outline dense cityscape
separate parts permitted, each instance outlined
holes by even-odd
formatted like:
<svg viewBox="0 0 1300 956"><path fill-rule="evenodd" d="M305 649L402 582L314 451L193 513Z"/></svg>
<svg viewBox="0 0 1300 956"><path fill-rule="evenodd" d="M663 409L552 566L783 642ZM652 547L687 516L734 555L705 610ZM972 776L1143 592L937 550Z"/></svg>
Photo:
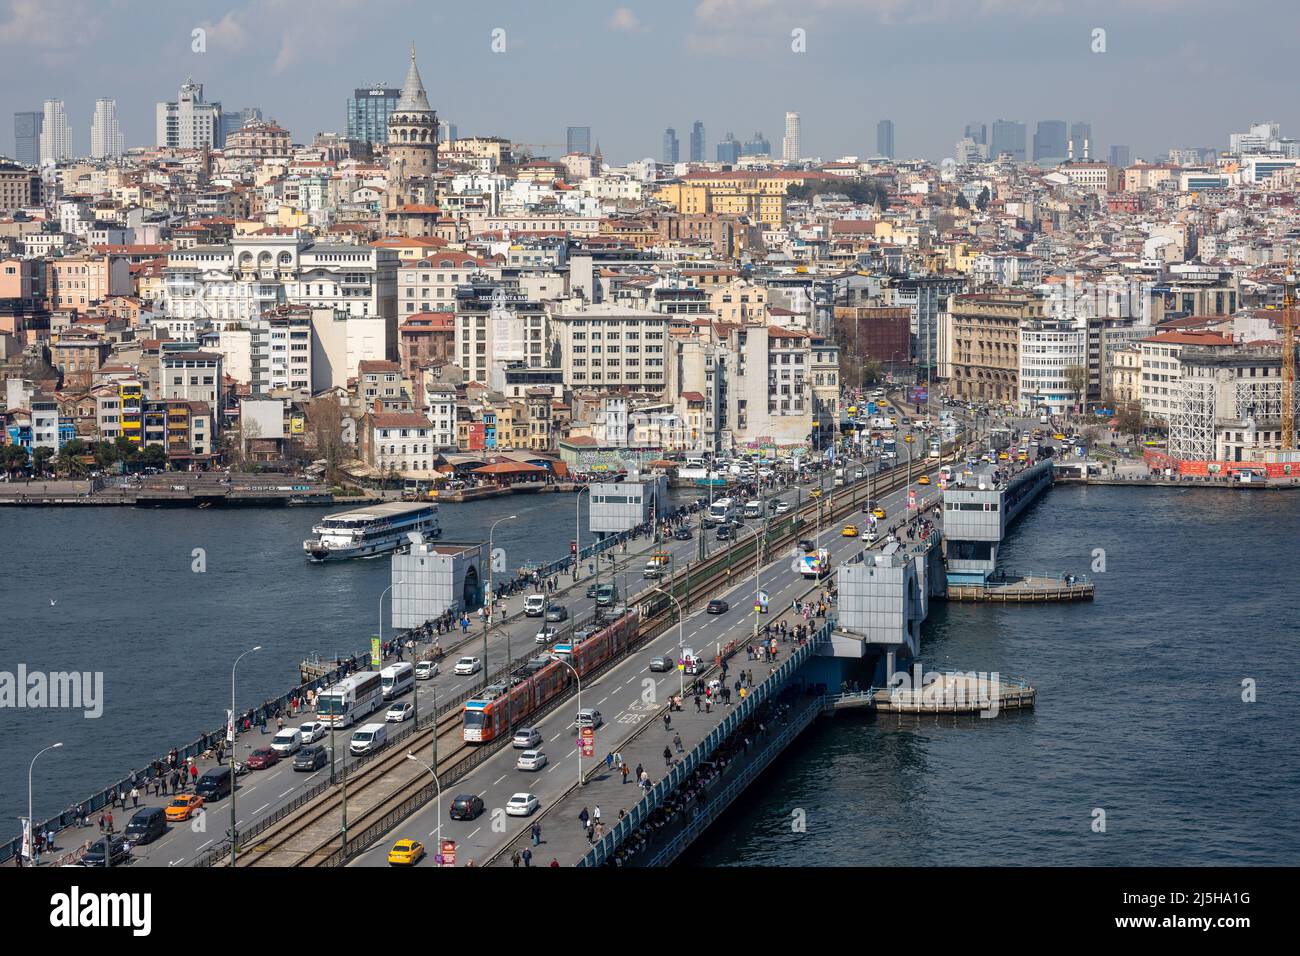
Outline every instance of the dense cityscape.
<svg viewBox="0 0 1300 956"><path fill-rule="evenodd" d="M300 128L273 87L256 103L229 101L198 59L189 75L154 75L153 136L125 130L113 95L94 99L88 138L34 70L0 151L0 579L7 583L0 810L23 821L0 834L0 866L19 868L537 867L1293 865L1299 847L1274 794L1252 791L1226 817L1176 750L1214 720L1243 755L1287 767L1294 702L1254 697L1287 681L1294 659L1252 656L1207 690L1205 631L1275 625L1259 570L1293 548L1300 474L1295 387L1300 138L1251 99L1215 142L1137 148L1108 136L1105 115L964 121L942 160L908 154L922 116L875 112L858 152L815 156L801 101L820 95L793 83L764 130L714 128L686 101L653 156L607 155L581 95L566 94L574 122L531 144L522 129L484 129L471 102L441 103L437 53L404 41L389 86L334 63L315 78L318 96L339 102L335 129ZM1130 699L1099 708L1117 673L1152 661L1171 710L1159 719ZM992 810L949 803L972 766L991 776ZM900 851L894 827L924 827L952 853ZM829 782L848 777L885 808L877 818ZM651 27L620 6L607 29L635 37ZM1234 787L1248 760L1206 757ZM1211 901L1243 924L1250 894ZM1127 894L1106 915L1156 903ZM905 792L918 764L933 791Z"/></svg>

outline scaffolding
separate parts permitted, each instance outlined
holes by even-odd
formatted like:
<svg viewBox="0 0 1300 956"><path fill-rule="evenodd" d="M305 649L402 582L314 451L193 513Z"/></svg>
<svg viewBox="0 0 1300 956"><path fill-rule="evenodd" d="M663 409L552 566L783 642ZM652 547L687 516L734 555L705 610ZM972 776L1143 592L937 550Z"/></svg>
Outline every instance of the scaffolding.
<svg viewBox="0 0 1300 956"><path fill-rule="evenodd" d="M1170 457L1180 460L1211 461L1215 459L1216 415L1216 381L1212 379L1183 379L1176 387L1171 409L1168 451Z"/></svg>
<svg viewBox="0 0 1300 956"><path fill-rule="evenodd" d="M1255 381L1245 380L1236 381L1234 412L1236 418L1240 420L1253 420L1258 427L1276 426L1283 418L1283 396L1285 389L1285 381L1276 379Z"/></svg>

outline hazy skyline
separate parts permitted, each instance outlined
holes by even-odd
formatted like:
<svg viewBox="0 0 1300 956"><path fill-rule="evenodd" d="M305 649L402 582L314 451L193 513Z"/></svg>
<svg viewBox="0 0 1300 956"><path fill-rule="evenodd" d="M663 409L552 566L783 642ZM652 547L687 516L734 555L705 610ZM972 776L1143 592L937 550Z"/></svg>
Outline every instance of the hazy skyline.
<svg viewBox="0 0 1300 956"><path fill-rule="evenodd" d="M1093 156L1104 158L1111 143L1128 144L1133 158L1153 158L1171 146L1227 146L1227 135L1264 120L1281 122L1284 135L1300 131L1287 64L1300 9L1281 0L1257 0L1225 8L1208 0L1094 0L1086 5L1054 0L666 0L662 2L577 0L561 5L506 1L492 6L389 0L246 0L164 3L147 0L0 0L0 153L13 156L13 112L39 109L46 98L65 100L77 155L87 155L95 99L115 98L126 146L153 145L155 103L172 99L189 74L229 111L257 105L301 142L344 127L345 105L354 87L402 81L412 40L433 106L464 135L502 135L521 142L563 145L566 126L587 126L611 163L660 155L664 128L686 129L701 119L707 132L706 160L729 130L742 142L759 129L778 149L787 109L801 114L803 152L809 156L872 155L877 121L892 118L898 159L949 157L967 121L1023 120L1030 138L1039 119L1086 120L1094 130ZM206 53L192 52L191 30L206 30ZM1106 53L1092 53L1095 28L1105 29ZM804 53L792 52L793 30L803 30Z"/></svg>

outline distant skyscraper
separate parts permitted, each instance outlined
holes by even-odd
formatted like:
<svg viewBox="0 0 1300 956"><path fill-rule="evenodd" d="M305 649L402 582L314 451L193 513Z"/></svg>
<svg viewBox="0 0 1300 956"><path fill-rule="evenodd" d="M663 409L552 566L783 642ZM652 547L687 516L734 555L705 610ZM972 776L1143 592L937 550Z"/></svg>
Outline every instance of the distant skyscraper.
<svg viewBox="0 0 1300 956"><path fill-rule="evenodd" d="M1026 126L1023 122L998 119L992 125L992 132L989 152L991 159L995 159L1003 153L1009 153L1014 161L1023 163L1026 159Z"/></svg>
<svg viewBox="0 0 1300 956"><path fill-rule="evenodd" d="M750 140L744 143L742 149L742 155L761 156L771 156L771 150L770 141L760 132L755 132Z"/></svg>
<svg viewBox="0 0 1300 956"><path fill-rule="evenodd" d="M895 154L894 149L894 124L892 120L885 119L877 122L876 133L876 151L878 155L893 159Z"/></svg>
<svg viewBox="0 0 1300 956"><path fill-rule="evenodd" d="M988 145L987 132L987 124L976 122L972 122L965 125L964 138L968 138L977 144Z"/></svg>
<svg viewBox="0 0 1300 956"><path fill-rule="evenodd" d="M44 106L40 144L40 163L63 161L72 157L72 130L66 114L65 105L62 100L46 100Z"/></svg>
<svg viewBox="0 0 1300 956"><path fill-rule="evenodd" d="M727 164L737 164L741 151L741 145L735 138L733 133L728 132L725 139L716 146L716 162Z"/></svg>
<svg viewBox="0 0 1300 956"><path fill-rule="evenodd" d="M1109 164L1113 166L1122 167L1127 167L1130 163L1130 149L1128 145L1118 144L1110 146L1109 153Z"/></svg>
<svg viewBox="0 0 1300 956"><path fill-rule="evenodd" d="M439 126L439 143L445 143L454 144L458 139L458 124L443 122Z"/></svg>
<svg viewBox="0 0 1300 956"><path fill-rule="evenodd" d="M122 156L124 148L124 139L119 126L116 109L116 99L101 98L96 101L91 130L91 158L100 159Z"/></svg>
<svg viewBox="0 0 1300 956"><path fill-rule="evenodd" d="M666 129L663 135L663 162L667 164L676 164L679 160L679 141L675 129L670 127Z"/></svg>
<svg viewBox="0 0 1300 956"><path fill-rule="evenodd" d="M1091 158L1092 150L1091 143L1092 133L1090 124L1082 121L1071 124L1070 130L1070 138L1073 156L1076 160L1087 159Z"/></svg>
<svg viewBox="0 0 1300 956"><path fill-rule="evenodd" d="M693 124L689 144L690 162L703 162L705 158L705 129L703 123L697 120Z"/></svg>
<svg viewBox="0 0 1300 956"><path fill-rule="evenodd" d="M801 134L801 124L800 115L796 112L785 112L785 135L783 139L783 147L782 158L786 161L796 161L802 157Z"/></svg>
<svg viewBox="0 0 1300 956"><path fill-rule="evenodd" d="M207 103L203 97L203 85L194 83L189 77L179 90L178 101L156 103L156 142L158 146L187 149L220 148L224 144L221 103Z"/></svg>
<svg viewBox="0 0 1300 956"><path fill-rule="evenodd" d="M40 160L40 136L42 128L43 113L34 111L14 113L15 159L18 163L29 166L37 166Z"/></svg>
<svg viewBox="0 0 1300 956"><path fill-rule="evenodd" d="M1045 120L1038 123L1033 139L1033 159L1037 161L1043 159L1062 159L1066 157L1067 148L1066 143L1066 122L1058 120Z"/></svg>
<svg viewBox="0 0 1300 956"><path fill-rule="evenodd" d="M376 84L370 87L354 88L354 95L347 103L346 138L374 145L387 143L388 118L400 99L401 91Z"/></svg>
<svg viewBox="0 0 1300 956"><path fill-rule="evenodd" d="M571 126L566 128L566 153L572 153L591 154L591 126Z"/></svg>

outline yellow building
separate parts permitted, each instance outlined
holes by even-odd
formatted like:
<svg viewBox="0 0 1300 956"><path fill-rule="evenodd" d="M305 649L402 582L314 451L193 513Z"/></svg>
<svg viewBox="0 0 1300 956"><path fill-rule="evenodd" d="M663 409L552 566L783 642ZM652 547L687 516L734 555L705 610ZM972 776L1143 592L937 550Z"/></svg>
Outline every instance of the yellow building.
<svg viewBox="0 0 1300 956"><path fill-rule="evenodd" d="M684 215L703 215L711 213L748 217L765 225L780 226L785 224L786 193L791 186L834 177L818 172L765 171L690 172L679 181L665 185L655 192L656 199L671 206Z"/></svg>

